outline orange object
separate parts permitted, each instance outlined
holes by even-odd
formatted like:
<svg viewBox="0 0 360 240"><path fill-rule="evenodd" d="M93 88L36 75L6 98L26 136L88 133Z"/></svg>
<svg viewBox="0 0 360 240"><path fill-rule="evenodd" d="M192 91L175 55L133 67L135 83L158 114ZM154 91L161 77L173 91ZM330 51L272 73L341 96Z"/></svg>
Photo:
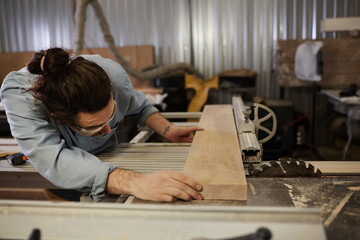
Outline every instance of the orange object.
<svg viewBox="0 0 360 240"><path fill-rule="evenodd" d="M187 111L190 112L200 112L202 109L207 100L208 96L208 92L211 88L215 88L218 89L219 83L219 79L218 75L217 75L210 79L203 80L194 76L187 74L185 74L185 85L186 89L187 89L191 88L195 90L195 95L191 101L190 102Z"/></svg>

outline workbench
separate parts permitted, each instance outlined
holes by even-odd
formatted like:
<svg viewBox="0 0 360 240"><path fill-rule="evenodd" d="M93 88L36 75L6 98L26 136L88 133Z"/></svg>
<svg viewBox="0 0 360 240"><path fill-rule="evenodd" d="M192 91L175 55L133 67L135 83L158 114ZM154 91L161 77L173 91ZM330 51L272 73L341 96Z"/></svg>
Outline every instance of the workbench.
<svg viewBox="0 0 360 240"><path fill-rule="evenodd" d="M99 203L94 203L84 195L76 201L59 202L57 197L44 201L8 198L7 200L0 200L0 236L13 236L16 232L16 239L24 238L34 227L38 227L49 237L100 239L123 239L221 239L253 233L257 228L265 226L271 230L275 239L360 239L359 225L360 217L360 162L338 161L310 161L316 168L320 168L325 176L320 178L271 178L247 177L247 200L209 200L185 202L164 203L145 201L129 196L111 196ZM183 168L191 148L190 144L146 142L152 131L144 129L129 143L122 143L97 155L102 161L111 163L122 168L144 173L170 169L181 172ZM71 191L59 189L40 176L29 162L18 166L9 165L6 160L0 160L0 189L16 189L20 192L26 189L50 189L55 193ZM13 221L22 226L21 231L13 227ZM13 145L10 149L15 150Z"/></svg>
<svg viewBox="0 0 360 240"><path fill-rule="evenodd" d="M271 209L277 211L283 208L289 212L289 208L301 215L301 210L315 211L321 220L326 233L327 239L359 239L360 231L358 227L360 223L360 176L356 175L360 167L359 162L328 162L334 166L342 166L340 171L347 172L353 176L335 176L336 173L325 169L324 173L330 176L318 178L267 178L247 177L248 187L248 197L247 201L208 200L187 202L179 201L172 203L158 203L140 200L132 197L122 196L110 196L100 204L107 204L105 208L113 207L117 209L119 205L143 209L144 205L153 207L157 205L166 206L195 207L194 211L200 211L196 206L207 209L213 207L219 211L229 208L240 212L248 208L253 209L259 207L256 211L267 211ZM176 171L182 171L191 144L157 143L123 143L98 155L103 161L110 162L123 168L130 169L143 173L157 171L165 169L172 169ZM21 166L11 166L5 161L0 161L0 188L23 188L27 187L50 188L56 188L37 173L29 162ZM324 166L325 162L311 162L315 166ZM82 204L90 204L88 199L82 198ZM7 201L7 207L15 201Z"/></svg>
<svg viewBox="0 0 360 240"><path fill-rule="evenodd" d="M321 92L328 97L329 101L334 105L334 110L339 113L347 116L347 130L348 140L344 148L343 153L342 160L345 160L350 145L352 140L352 136L360 133L360 97L356 96L346 97L340 97L341 90L337 90L333 89L329 90L325 89L321 91ZM360 155L358 159L360 161Z"/></svg>

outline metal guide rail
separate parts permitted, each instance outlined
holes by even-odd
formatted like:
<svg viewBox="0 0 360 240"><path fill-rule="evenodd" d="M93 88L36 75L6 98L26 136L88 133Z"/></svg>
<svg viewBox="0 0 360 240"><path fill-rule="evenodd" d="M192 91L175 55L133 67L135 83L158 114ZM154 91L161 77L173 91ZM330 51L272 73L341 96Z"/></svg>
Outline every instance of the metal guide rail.
<svg viewBox="0 0 360 240"><path fill-rule="evenodd" d="M278 240L299 239L327 239L319 215L319 211L315 209L305 209L270 207L205 206L190 206L156 205L151 204L143 205L127 205L103 203L96 204L88 203L62 203L27 201L16 201L8 202L0 200L0 237L7 239L26 239L34 229L39 229L42 239L165 239L185 239L189 240L212 239L226 239L248 235L255 232L260 228L265 228L269 230L273 239Z"/></svg>

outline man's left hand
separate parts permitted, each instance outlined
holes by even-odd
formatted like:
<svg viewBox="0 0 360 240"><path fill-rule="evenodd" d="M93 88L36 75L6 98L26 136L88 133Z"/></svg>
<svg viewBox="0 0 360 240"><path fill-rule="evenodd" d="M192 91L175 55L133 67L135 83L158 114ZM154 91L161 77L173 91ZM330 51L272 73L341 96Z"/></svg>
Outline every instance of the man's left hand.
<svg viewBox="0 0 360 240"><path fill-rule="evenodd" d="M173 142L182 143L190 143L192 142L196 131L202 131L205 129L196 126L192 127L176 126L172 124L171 124L167 127L169 127L168 131L164 134L164 138L165 137L171 141Z"/></svg>

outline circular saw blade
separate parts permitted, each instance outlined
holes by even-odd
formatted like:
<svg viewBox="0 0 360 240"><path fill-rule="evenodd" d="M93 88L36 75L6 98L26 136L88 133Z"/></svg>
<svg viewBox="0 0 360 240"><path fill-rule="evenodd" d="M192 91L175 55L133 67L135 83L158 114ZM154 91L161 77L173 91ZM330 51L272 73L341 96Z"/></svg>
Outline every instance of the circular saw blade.
<svg viewBox="0 0 360 240"><path fill-rule="evenodd" d="M322 173L319 169L315 169L313 165L309 163L308 164L301 160L289 159L281 159L278 161L271 161L267 163L262 164L259 169L254 170L248 175L259 177L321 177Z"/></svg>

